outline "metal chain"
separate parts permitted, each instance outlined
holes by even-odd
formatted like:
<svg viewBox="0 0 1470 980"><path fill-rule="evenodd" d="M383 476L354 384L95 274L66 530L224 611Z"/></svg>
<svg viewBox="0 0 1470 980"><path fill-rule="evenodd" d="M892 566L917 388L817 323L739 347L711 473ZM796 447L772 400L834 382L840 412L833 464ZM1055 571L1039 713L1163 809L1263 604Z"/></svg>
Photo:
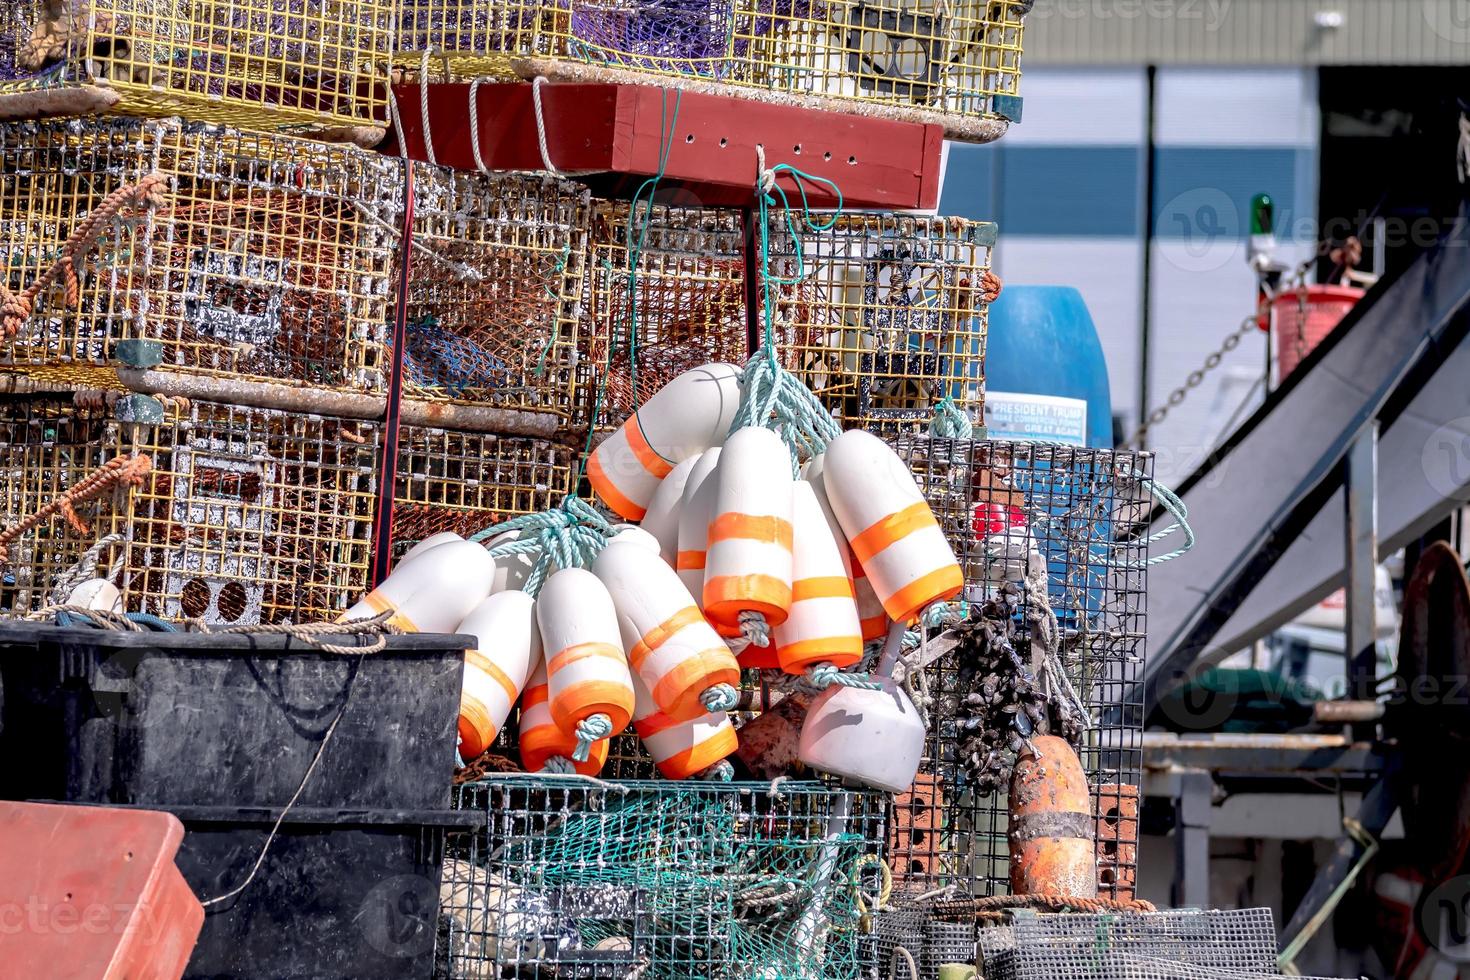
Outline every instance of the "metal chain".
<svg viewBox="0 0 1470 980"><path fill-rule="evenodd" d="M1182 403L1191 391L1201 385L1208 374L1218 367L1225 355L1233 351L1244 339L1258 328L1260 316L1268 310L1271 297L1267 297L1253 314L1246 318L1234 332L1227 336L1218 348L1206 356L1202 367L1189 373L1184 383L1172 391L1164 404L1152 411L1130 438L1124 444L1124 448L1140 448L1143 438L1150 429L1162 422L1172 409ZM1330 253L1331 242L1319 242L1313 256L1299 264L1290 281L1298 292L1297 335L1295 345L1298 362L1305 357L1305 344L1306 274L1313 264L1321 257Z"/></svg>
<svg viewBox="0 0 1470 980"><path fill-rule="evenodd" d="M1206 356L1202 366L1190 372L1187 376L1185 382L1170 393L1165 403L1152 411L1146 419L1125 443L1125 447L1140 447L1146 433L1153 427L1162 422L1172 409L1182 403L1190 392L1201 385L1207 375L1218 367L1226 355L1236 349L1245 337L1258 330L1257 315L1253 314L1243 320L1239 327L1224 339L1219 347Z"/></svg>

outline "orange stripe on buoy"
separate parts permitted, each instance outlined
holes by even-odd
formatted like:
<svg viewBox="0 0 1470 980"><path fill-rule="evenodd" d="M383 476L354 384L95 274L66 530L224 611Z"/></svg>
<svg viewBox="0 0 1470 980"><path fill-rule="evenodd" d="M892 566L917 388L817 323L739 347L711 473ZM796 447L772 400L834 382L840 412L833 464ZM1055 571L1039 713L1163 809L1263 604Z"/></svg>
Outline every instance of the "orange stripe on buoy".
<svg viewBox="0 0 1470 980"><path fill-rule="evenodd" d="M770 575L752 574L744 575L717 576L706 581L703 595L706 612L713 618L732 626L737 620L739 612L750 610L762 612L771 626L780 625L787 617L792 599L792 589L787 582Z"/></svg>
<svg viewBox="0 0 1470 980"><path fill-rule="evenodd" d="M845 576L823 576L796 580L793 584L791 594L793 603L809 599L830 598L856 598L852 581Z"/></svg>
<svg viewBox="0 0 1470 980"><path fill-rule="evenodd" d="M652 475L660 480L674 468L674 464L664 459L651 445L642 431L638 416L636 412L626 430L629 446L638 462Z"/></svg>
<svg viewBox="0 0 1470 980"><path fill-rule="evenodd" d="M555 673L570 664L591 657L604 657L621 662L625 661L624 651L619 647L612 644L600 642L587 642L568 647L552 656L547 665L548 673Z"/></svg>
<svg viewBox="0 0 1470 980"><path fill-rule="evenodd" d="M734 539L747 540L777 544L789 551L793 549L793 529L790 522L780 518L727 512L719 515L710 523L708 531L708 543L711 547L718 541Z"/></svg>
<svg viewBox="0 0 1470 980"><path fill-rule="evenodd" d="M869 641L881 638L886 635L888 627L888 618L886 614L861 620L860 624L864 641Z"/></svg>
<svg viewBox="0 0 1470 980"><path fill-rule="evenodd" d="M722 683L738 686L740 682L740 673L738 667L719 670L711 673L705 661L706 656L729 656L729 649L722 647L697 653L665 674L650 693L657 703L673 702L676 696L690 688L695 682L704 679L706 688ZM700 691L692 691L683 704L674 704L668 715L680 721L690 721L710 712L699 699Z"/></svg>
<svg viewBox="0 0 1470 980"><path fill-rule="evenodd" d="M850 545L858 562L865 563L895 542L918 530L938 524L928 503L920 501L872 524L851 540Z"/></svg>
<svg viewBox="0 0 1470 980"><path fill-rule="evenodd" d="M707 556L707 551L678 551L675 566L676 570L698 570L706 568Z"/></svg>
<svg viewBox="0 0 1470 980"><path fill-rule="evenodd" d="M641 521L646 513L646 508L640 506L625 496L612 481L603 468L597 454L593 453L588 459L587 470L588 478L597 496L611 509L621 517L630 521Z"/></svg>
<svg viewBox="0 0 1470 980"><path fill-rule="evenodd" d="M894 593L884 604L890 618L896 622L908 622L931 603L951 598L960 593L964 587L963 573L957 565L948 565L923 576Z"/></svg>
<svg viewBox="0 0 1470 980"><path fill-rule="evenodd" d="M607 714L616 733L628 725L634 705L634 693L630 686L612 681L592 679L573 683L561 692L551 706L553 720L565 730L573 727L582 717L599 712Z"/></svg>
<svg viewBox="0 0 1470 980"><path fill-rule="evenodd" d="M779 652L785 660L825 659L835 656L852 658L849 663L862 656L863 638L859 636L836 636L804 640L780 647Z"/></svg>
<svg viewBox="0 0 1470 980"><path fill-rule="evenodd" d="M362 601L372 609L376 614L380 614L391 611L396 612L398 607L385 597L381 596L378 592L374 591L364 597Z"/></svg>
<svg viewBox="0 0 1470 980"><path fill-rule="evenodd" d="M678 612L643 636L629 653L629 662L634 670L638 670L643 660L676 633L691 624L704 621L704 616L696 606L688 606Z"/></svg>
<svg viewBox="0 0 1470 980"><path fill-rule="evenodd" d="M526 688L523 697L523 710L531 707L537 704L546 702L549 698L549 684L543 684Z"/></svg>
<svg viewBox="0 0 1470 980"><path fill-rule="evenodd" d="M634 720L632 724L635 732L642 738L647 738L673 727L688 723L678 721L661 712L657 712L645 718Z"/></svg>
<svg viewBox="0 0 1470 980"><path fill-rule="evenodd" d="M498 683L505 692L511 704L515 702L519 694L513 682L502 669L478 650L471 649L465 651L465 661L468 666L472 666L488 675Z"/></svg>
<svg viewBox="0 0 1470 980"><path fill-rule="evenodd" d="M733 726L725 726L707 739L656 764L660 771L667 779L684 779L702 772L735 752L738 747L738 736Z"/></svg>

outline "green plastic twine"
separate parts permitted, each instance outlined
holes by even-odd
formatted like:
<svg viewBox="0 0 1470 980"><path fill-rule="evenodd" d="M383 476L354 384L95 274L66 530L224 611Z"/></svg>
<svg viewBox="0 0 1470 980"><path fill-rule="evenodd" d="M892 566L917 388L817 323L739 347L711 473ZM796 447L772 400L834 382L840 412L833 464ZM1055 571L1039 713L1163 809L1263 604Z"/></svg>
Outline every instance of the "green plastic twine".
<svg viewBox="0 0 1470 980"><path fill-rule="evenodd" d="M782 174L789 174L801 198L801 219L806 228L819 232L833 229L843 212L843 198L840 188L834 181L809 174L787 164L779 164L769 169L763 169L763 150L759 157L756 191L759 211L760 271L762 279L763 325L763 349L774 368L776 364L774 327L774 311L770 294L772 285L797 285L805 276L804 251L789 198L776 179ZM796 268L795 276L788 279L773 275L770 266L770 208L776 205L778 197L787 231L792 239ZM836 207L827 221L819 222L813 218L806 187L806 180L829 186L837 200Z"/></svg>

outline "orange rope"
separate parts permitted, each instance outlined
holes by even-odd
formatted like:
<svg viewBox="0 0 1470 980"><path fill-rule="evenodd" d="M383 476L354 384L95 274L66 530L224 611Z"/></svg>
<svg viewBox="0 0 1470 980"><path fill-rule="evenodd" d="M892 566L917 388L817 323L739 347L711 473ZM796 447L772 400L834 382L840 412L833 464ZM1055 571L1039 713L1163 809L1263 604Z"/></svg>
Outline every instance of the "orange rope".
<svg viewBox="0 0 1470 980"><path fill-rule="evenodd" d="M1157 910L1152 903L1140 899L1128 900L1094 899L1057 895L1021 895L1017 896L994 896L935 903L934 912L938 918L989 921L999 921L1007 911L1022 908L1048 912L1078 912L1096 914L1120 912L1133 913L1151 913Z"/></svg>
<svg viewBox="0 0 1470 980"><path fill-rule="evenodd" d="M59 279L64 281L66 306L75 307L79 301L79 285L75 270L76 260L92 249L103 234L106 224L126 208L135 209L164 204L163 193L169 179L162 172L153 171L134 184L124 186L110 194L79 223L61 248L61 254L51 266L20 294L13 293L0 282L0 331L7 340L15 336L33 314L36 298Z"/></svg>
<svg viewBox="0 0 1470 980"><path fill-rule="evenodd" d="M986 304L993 304L999 297L1004 287L1000 278L988 269L982 273L981 282L981 292Z"/></svg>
<svg viewBox="0 0 1470 980"><path fill-rule="evenodd" d="M124 485L132 487L140 487L151 471L152 461L146 454L130 457L117 457L100 467L29 516L6 527L0 534L0 565L9 561L9 546L33 528L60 513L74 529L83 534L90 533L90 526L75 512L75 505L96 498L115 486Z"/></svg>

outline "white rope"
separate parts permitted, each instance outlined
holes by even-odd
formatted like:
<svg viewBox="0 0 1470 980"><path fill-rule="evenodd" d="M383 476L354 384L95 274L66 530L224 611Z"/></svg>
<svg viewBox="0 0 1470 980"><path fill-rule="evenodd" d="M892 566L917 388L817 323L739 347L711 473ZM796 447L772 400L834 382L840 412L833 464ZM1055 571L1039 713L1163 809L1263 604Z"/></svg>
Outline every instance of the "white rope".
<svg viewBox="0 0 1470 980"><path fill-rule="evenodd" d="M427 48L422 52L419 76L419 82L421 110L421 123L426 154L428 162L436 166L438 162L435 154L429 114L429 61L432 54L432 48Z"/></svg>
<svg viewBox="0 0 1470 980"><path fill-rule="evenodd" d="M483 161L479 137L479 120L476 94L478 87L490 79L480 76L471 81L468 95L471 143L474 161L479 170L487 176L491 176L491 171Z"/></svg>
<svg viewBox="0 0 1470 980"><path fill-rule="evenodd" d="M563 179L602 172L597 170L577 170L563 171L556 167L551 160L549 150L547 132L542 102L541 89L548 82L544 76L536 76L533 80L533 102L539 149L544 169L554 176Z"/></svg>
<svg viewBox="0 0 1470 980"><path fill-rule="evenodd" d="M755 148L757 163L757 189L762 194L769 194L774 190L776 183L776 177L774 171L766 167L765 153L763 144L757 143Z"/></svg>

